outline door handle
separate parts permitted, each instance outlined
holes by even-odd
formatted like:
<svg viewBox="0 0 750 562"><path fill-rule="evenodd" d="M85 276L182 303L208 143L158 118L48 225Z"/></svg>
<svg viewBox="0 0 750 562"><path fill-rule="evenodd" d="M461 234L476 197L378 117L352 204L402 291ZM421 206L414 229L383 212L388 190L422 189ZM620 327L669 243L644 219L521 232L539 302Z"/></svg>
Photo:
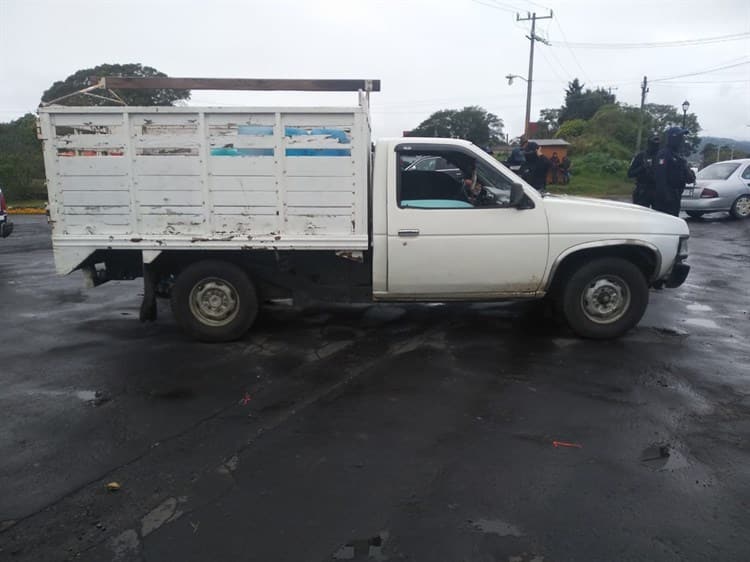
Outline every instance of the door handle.
<svg viewBox="0 0 750 562"><path fill-rule="evenodd" d="M420 232L419 229L402 229L398 231L398 235L404 237L411 237L418 236Z"/></svg>

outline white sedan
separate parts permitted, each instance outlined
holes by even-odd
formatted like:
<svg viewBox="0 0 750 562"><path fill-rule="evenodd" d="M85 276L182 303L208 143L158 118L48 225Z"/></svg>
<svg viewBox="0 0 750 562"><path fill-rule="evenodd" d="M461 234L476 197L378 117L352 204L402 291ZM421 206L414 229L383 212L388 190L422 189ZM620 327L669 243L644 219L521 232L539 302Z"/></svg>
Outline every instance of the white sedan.
<svg viewBox="0 0 750 562"><path fill-rule="evenodd" d="M714 163L704 168L697 173L695 185L686 187L682 195L681 208L691 217L697 218L707 213L716 212L728 212L735 218L750 218L750 159L739 159Z"/></svg>

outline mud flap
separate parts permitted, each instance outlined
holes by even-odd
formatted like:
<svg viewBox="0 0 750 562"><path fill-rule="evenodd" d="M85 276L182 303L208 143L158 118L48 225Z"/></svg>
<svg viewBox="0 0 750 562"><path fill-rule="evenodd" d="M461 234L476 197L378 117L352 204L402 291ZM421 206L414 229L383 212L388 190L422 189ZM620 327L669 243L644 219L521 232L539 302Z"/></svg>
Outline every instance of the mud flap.
<svg viewBox="0 0 750 562"><path fill-rule="evenodd" d="M154 322L157 318L156 287L158 278L151 263L144 263L143 268L144 290L143 299L141 304L139 318L141 322Z"/></svg>

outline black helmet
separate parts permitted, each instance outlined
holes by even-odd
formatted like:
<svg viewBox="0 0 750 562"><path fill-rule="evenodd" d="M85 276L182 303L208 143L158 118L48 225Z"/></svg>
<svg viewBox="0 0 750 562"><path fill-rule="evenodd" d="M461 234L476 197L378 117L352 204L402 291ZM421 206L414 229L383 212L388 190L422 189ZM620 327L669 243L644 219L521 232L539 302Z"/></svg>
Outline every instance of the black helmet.
<svg viewBox="0 0 750 562"><path fill-rule="evenodd" d="M679 149L684 139L685 134L689 132L687 129L680 127L670 127L666 132L666 143L669 148L674 149Z"/></svg>

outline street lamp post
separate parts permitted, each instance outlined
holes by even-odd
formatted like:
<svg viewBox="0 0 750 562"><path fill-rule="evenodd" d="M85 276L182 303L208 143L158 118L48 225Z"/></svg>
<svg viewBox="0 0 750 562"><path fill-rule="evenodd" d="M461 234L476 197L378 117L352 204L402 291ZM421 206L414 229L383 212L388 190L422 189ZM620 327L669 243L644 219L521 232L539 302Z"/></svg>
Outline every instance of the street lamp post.
<svg viewBox="0 0 750 562"><path fill-rule="evenodd" d="M683 128L686 128L686 114L690 106L690 105L689 101L685 100L682 104L683 114L683 120L682 124Z"/></svg>
<svg viewBox="0 0 750 562"><path fill-rule="evenodd" d="M524 128L524 135L529 136L530 105L530 97L531 93L530 89L529 80L522 76L514 74L509 74L504 77L508 80L508 85L512 85L515 78L518 78L522 80L527 83L527 91L526 110Z"/></svg>

